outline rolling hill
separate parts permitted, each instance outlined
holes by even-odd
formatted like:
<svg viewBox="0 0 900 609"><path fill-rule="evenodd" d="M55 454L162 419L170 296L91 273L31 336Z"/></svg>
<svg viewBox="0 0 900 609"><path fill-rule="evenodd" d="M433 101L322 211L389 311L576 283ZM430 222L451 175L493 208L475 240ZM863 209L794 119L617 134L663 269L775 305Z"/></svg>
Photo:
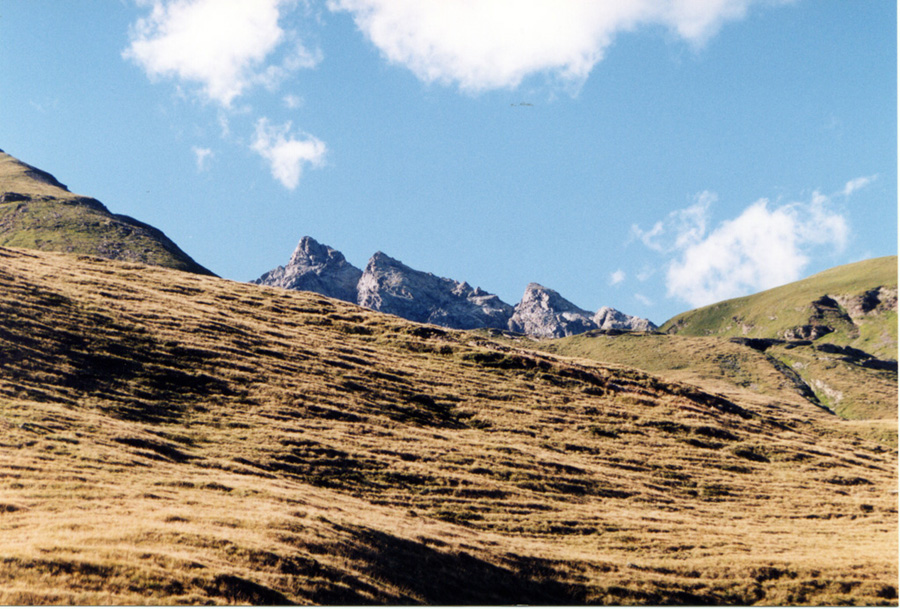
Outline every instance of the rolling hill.
<svg viewBox="0 0 900 609"><path fill-rule="evenodd" d="M625 366L538 352L530 339L492 339L470 332L421 325L315 294L252 285L131 262L0 247L0 604L392 603L471 604L897 604L897 448L802 397L760 363L765 353L735 343L733 355L752 377L745 388L725 374L717 384L702 374L682 380ZM691 337L651 335L675 341L695 341Z"/></svg>
<svg viewBox="0 0 900 609"><path fill-rule="evenodd" d="M539 349L559 354L633 366L674 380L695 383L733 397L765 402L773 397L786 401L805 401L857 423L859 430L896 445L898 390L897 365L897 257L885 257L834 268L797 282L742 298L730 300L680 314L661 326L662 333L592 333L531 345Z"/></svg>
<svg viewBox="0 0 900 609"><path fill-rule="evenodd" d="M811 340L855 348L883 359L897 360L897 293L898 277L897 256L867 260L830 269L805 279L749 296L725 301L683 313L665 322L660 329L664 332L690 336L744 336L752 338Z"/></svg>
<svg viewBox="0 0 900 609"><path fill-rule="evenodd" d="M159 230L149 225L124 215L110 213L104 205L95 199L73 194L51 174L26 164L0 150L0 246L31 248L41 250L93 255L107 258L155 265L207 275L213 274L197 263Z"/></svg>

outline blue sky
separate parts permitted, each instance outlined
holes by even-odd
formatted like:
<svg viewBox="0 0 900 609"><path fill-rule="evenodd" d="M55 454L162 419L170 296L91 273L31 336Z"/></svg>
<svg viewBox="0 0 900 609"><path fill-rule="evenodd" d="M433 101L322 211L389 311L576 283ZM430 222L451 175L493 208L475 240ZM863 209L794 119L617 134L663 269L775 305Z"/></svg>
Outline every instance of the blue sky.
<svg viewBox="0 0 900 609"><path fill-rule="evenodd" d="M0 149L54 174L75 192L97 197L111 209L157 226L202 264L224 277L246 282L285 262L304 234L335 247L360 268L378 249L417 269L476 284L515 305L529 281L541 282L587 310L607 306L660 323L689 308L785 283L839 264L897 253L897 4L887 0L636 0L632 2L407 2L380 0L185 0L57 1L5 0L0 7Z"/></svg>

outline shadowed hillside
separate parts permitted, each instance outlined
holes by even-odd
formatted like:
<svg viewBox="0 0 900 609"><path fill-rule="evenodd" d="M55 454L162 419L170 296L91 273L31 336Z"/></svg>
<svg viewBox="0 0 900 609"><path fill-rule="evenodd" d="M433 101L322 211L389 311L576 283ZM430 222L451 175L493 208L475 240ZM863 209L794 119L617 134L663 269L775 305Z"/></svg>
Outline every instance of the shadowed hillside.
<svg viewBox="0 0 900 609"><path fill-rule="evenodd" d="M212 273L194 261L158 229L127 216L110 213L104 205L95 199L73 194L50 174L20 161L0 150L0 246L15 247L93 255L112 259L156 265L207 275Z"/></svg>
<svg viewBox="0 0 900 609"><path fill-rule="evenodd" d="M820 407L797 398L774 380L766 400L737 393L728 396L631 368L539 353L465 332L420 325L313 294L255 286L161 268L81 256L0 247L0 603L179 604L219 603L646 604L897 604L897 452Z"/></svg>

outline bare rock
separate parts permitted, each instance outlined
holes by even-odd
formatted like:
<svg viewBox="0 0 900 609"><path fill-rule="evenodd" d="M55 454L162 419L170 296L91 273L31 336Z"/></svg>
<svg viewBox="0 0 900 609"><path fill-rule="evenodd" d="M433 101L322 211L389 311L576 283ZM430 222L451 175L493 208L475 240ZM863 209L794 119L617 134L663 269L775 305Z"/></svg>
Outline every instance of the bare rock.
<svg viewBox="0 0 900 609"><path fill-rule="evenodd" d="M514 308L495 295L466 283L416 270L381 252L374 253L363 272L351 265L339 251L319 243L307 236L301 240L287 265L276 267L252 283L298 290L311 291L420 323L428 323L456 329L493 328L527 334L537 337L561 337L599 329L607 330L644 331L655 330L656 326L647 320L624 314L606 306L595 313L581 309L551 290L536 284L529 285L521 302Z"/></svg>
<svg viewBox="0 0 900 609"><path fill-rule="evenodd" d="M516 307L508 328L513 331L543 338L559 338L594 330L655 331L656 326L648 320L628 315L610 307L601 307L595 314L580 308L564 298L556 291L532 282L527 287L522 299Z"/></svg>
<svg viewBox="0 0 900 609"><path fill-rule="evenodd" d="M826 325L818 324L809 324L790 328L784 331L783 336L784 340L804 340L813 341L833 332L834 328Z"/></svg>
<svg viewBox="0 0 900 609"><path fill-rule="evenodd" d="M302 238L286 266L280 266L264 274L252 283L296 290L310 291L349 302L357 303L357 285L362 275L362 271L347 262L342 253L326 245L322 245L308 235Z"/></svg>
<svg viewBox="0 0 900 609"><path fill-rule="evenodd" d="M888 311L897 311L897 301L898 295L897 288L881 286L866 291L862 294L854 295L843 295L835 296L834 300L843 308L854 323L858 323L866 317L870 315L882 313Z"/></svg>
<svg viewBox="0 0 900 609"><path fill-rule="evenodd" d="M657 326L647 319L629 315L610 307L601 307L592 318L592 319L599 329L605 330L609 330L613 329L618 330L643 331L647 332L656 330Z"/></svg>
<svg viewBox="0 0 900 609"><path fill-rule="evenodd" d="M543 338L558 338L582 333L599 328L592 318L594 314L578 307L561 296L558 292L535 283L529 283L520 302L516 307L509 323L509 330Z"/></svg>
<svg viewBox="0 0 900 609"><path fill-rule="evenodd" d="M491 328L505 328L514 309L497 297L469 284L435 276L431 273L414 270L401 262L381 252L377 252L370 260L358 283L358 304L379 311L396 315L415 322L435 324L458 329Z"/></svg>

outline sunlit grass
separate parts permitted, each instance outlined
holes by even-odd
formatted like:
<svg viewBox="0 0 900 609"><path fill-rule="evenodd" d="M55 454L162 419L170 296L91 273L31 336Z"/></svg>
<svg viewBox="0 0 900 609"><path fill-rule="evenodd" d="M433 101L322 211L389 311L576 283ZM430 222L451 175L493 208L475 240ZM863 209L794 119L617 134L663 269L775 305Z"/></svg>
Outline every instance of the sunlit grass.
<svg viewBox="0 0 900 609"><path fill-rule="evenodd" d="M805 279L748 296L725 301L683 313L664 323L660 329L664 332L675 332L690 336L739 336L781 338L788 329L813 323L827 325L834 331L819 340L856 347L883 359L897 359L897 320L896 309L898 268L896 255L862 261L829 269ZM880 298L894 301L893 307L877 308L867 312L856 310L851 302L862 297L871 289L883 288ZM840 314L828 314L827 319L815 320L816 310L811 304L824 297L833 298L840 308Z"/></svg>
<svg viewBox="0 0 900 609"><path fill-rule="evenodd" d="M422 326L312 294L283 291L132 264L0 248L0 603L180 604L212 602L299 603L571 604L576 603L896 604L897 552L896 451L877 437L862 436L837 417L784 391L754 360L738 360L761 389L721 396L672 377L661 378L633 368L543 354L458 331Z"/></svg>

